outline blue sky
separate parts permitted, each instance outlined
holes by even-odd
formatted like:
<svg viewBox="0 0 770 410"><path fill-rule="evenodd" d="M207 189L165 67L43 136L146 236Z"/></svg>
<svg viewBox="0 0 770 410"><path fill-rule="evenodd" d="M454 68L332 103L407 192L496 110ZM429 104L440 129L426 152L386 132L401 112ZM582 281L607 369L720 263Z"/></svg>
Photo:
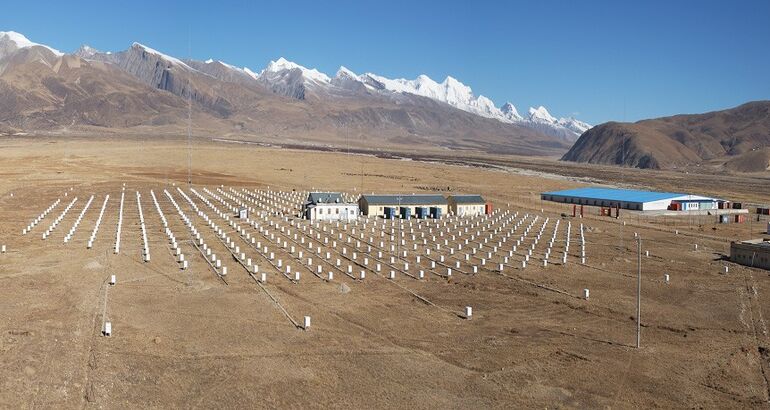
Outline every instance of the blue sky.
<svg viewBox="0 0 770 410"><path fill-rule="evenodd" d="M574 116L594 124L611 120L630 121L679 113L693 113L725 108L753 100L770 98L770 1L455 1L310 1L270 2L221 0L214 2L133 1L110 5L100 1L66 2L14 2L3 5L0 30L16 30L34 41L68 52L85 43L102 50L123 50L135 40L176 57L213 58L257 71L279 56L333 75L341 64L357 72L372 72L390 77L413 78L423 73L440 82L449 74L472 87L475 93L488 96L499 106L511 100L522 113L530 106L545 105L555 116Z"/></svg>

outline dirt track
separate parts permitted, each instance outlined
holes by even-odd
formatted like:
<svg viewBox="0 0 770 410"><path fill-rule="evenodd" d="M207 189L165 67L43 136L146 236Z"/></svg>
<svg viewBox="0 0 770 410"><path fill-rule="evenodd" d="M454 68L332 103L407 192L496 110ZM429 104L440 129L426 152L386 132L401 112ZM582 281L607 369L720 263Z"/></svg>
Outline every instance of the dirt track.
<svg viewBox="0 0 770 410"><path fill-rule="evenodd" d="M526 269L506 268L505 277L486 266L476 275L455 274L450 280L430 274L423 282L399 274L394 282L370 272L362 282L339 274L329 283L305 272L297 285L273 272L266 286L293 317L312 316L312 331L297 330L247 273L232 260L224 260L230 270L225 285L187 242L179 241L192 266L181 271L171 253L148 192L187 188L187 151L179 141L73 141L9 139L1 147L0 232L9 252L0 256L0 352L0 404L9 407L415 407L427 408L534 407L766 407L768 398L767 271L747 269L718 260L729 248L729 239L759 234L760 224L720 226L703 223L654 224L627 213L619 220L584 218L588 243L587 266L531 263ZM337 154L198 142L194 145L192 178L195 189L225 187L290 191L315 188L351 192L418 192L423 188L449 188L453 192L482 193L500 209L558 219L567 207L539 201L539 191L576 186L574 182L472 167ZM39 237L65 205L60 205L29 235L21 236L21 229L63 193L80 198L47 241ZM642 350L635 349L635 231L640 234L651 257L643 259ZM141 191L153 261L142 263L135 193ZM121 184L127 184L122 253L112 254ZM84 245L107 193L111 198L93 250ZM157 196L172 230L182 239L185 226L167 199ZM96 196L71 243L61 241L91 194ZM228 251L198 216L194 223L219 256ZM99 335L104 315L112 321L115 334L108 338ZM464 320L456 314L473 305L473 320ZM178 193L173 196L187 214L194 214ZM118 276L118 285L109 288L105 282L111 273ZM249 256L267 266L257 250L249 250ZM591 289L590 301L580 299L583 288ZM435 305L425 304L409 292L421 295ZM193 198L212 218L214 212ZM671 284L663 282L663 273L671 274ZM761 191L753 200L766 200Z"/></svg>

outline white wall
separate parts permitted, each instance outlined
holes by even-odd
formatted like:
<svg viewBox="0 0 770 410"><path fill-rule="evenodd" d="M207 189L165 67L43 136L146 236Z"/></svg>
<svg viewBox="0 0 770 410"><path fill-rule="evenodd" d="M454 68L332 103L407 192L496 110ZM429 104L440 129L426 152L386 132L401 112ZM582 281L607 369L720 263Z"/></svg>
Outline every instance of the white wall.
<svg viewBox="0 0 770 410"><path fill-rule="evenodd" d="M648 210L667 210L669 205L671 204L671 199L667 199L663 200L653 201L643 203L643 210L647 211Z"/></svg>
<svg viewBox="0 0 770 410"><path fill-rule="evenodd" d="M456 212L457 216L475 216L484 214L485 210L485 205L477 205L479 204L467 205L457 204L457 210Z"/></svg>
<svg viewBox="0 0 770 410"><path fill-rule="evenodd" d="M311 220L349 220L356 219L358 215L358 206L355 204L318 204L311 210L310 217Z"/></svg>

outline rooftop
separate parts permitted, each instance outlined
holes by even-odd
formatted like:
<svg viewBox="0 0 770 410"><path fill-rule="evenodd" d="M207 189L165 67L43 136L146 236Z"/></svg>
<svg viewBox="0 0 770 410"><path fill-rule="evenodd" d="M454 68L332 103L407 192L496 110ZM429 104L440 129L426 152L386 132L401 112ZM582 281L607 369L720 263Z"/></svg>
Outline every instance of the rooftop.
<svg viewBox="0 0 770 410"><path fill-rule="evenodd" d="M543 195L569 196L574 197L615 201L638 202L647 202L671 199L692 200L716 200L713 198L704 197L680 193L636 190L624 189L589 187L587 188L580 188L558 191L544 192Z"/></svg>
<svg viewBox="0 0 770 410"><path fill-rule="evenodd" d="M757 238L759 239L754 239L741 241L742 244L749 245L759 246L763 247L770 248L770 239L766 238Z"/></svg>
<svg viewBox="0 0 770 410"><path fill-rule="evenodd" d="M417 194L406 195L400 194L395 194L393 195L363 195L362 198L366 200L369 205L438 205L447 205L447 200L441 195Z"/></svg>
<svg viewBox="0 0 770 410"><path fill-rule="evenodd" d="M312 192L308 194L307 202L314 204L323 203L340 203L344 202L344 201L340 193L326 192Z"/></svg>
<svg viewBox="0 0 770 410"><path fill-rule="evenodd" d="M473 195L452 195L448 197L456 203L461 204L482 204L486 203L486 202L481 195L471 194Z"/></svg>

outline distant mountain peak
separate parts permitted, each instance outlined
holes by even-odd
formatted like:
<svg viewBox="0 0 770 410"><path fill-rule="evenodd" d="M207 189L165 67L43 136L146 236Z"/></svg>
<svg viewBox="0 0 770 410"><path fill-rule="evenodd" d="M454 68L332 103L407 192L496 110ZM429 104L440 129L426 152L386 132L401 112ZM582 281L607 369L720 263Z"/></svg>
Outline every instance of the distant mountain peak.
<svg viewBox="0 0 770 410"><path fill-rule="evenodd" d="M191 67L179 59L163 53L145 45L137 42L132 42L132 48L136 49L140 49L147 53L155 55L167 61L181 66L188 69L192 69Z"/></svg>
<svg viewBox="0 0 770 410"><path fill-rule="evenodd" d="M500 109L503 114L507 119L517 121L524 119L518 112L515 106L510 102L506 102Z"/></svg>
<svg viewBox="0 0 770 410"><path fill-rule="evenodd" d="M260 75L260 76L265 73L278 73L282 71L297 69L301 71L303 75L306 79L321 83L330 83L331 79L326 75L315 69L309 69L305 67L288 60L283 57L279 57L277 60L269 62L267 66Z"/></svg>
<svg viewBox="0 0 770 410"><path fill-rule="evenodd" d="M545 122L554 124L558 123L558 120L552 116L544 106L540 106L537 108L530 107L528 111L529 115L529 119L533 121Z"/></svg>
<svg viewBox="0 0 770 410"><path fill-rule="evenodd" d="M83 44L74 54L82 58L90 58L99 53L100 53L100 51L94 48L89 46L90 45Z"/></svg>
<svg viewBox="0 0 770 410"><path fill-rule="evenodd" d="M341 77L345 76L356 79L358 78L358 75L344 66L340 66L335 76L336 77Z"/></svg>

